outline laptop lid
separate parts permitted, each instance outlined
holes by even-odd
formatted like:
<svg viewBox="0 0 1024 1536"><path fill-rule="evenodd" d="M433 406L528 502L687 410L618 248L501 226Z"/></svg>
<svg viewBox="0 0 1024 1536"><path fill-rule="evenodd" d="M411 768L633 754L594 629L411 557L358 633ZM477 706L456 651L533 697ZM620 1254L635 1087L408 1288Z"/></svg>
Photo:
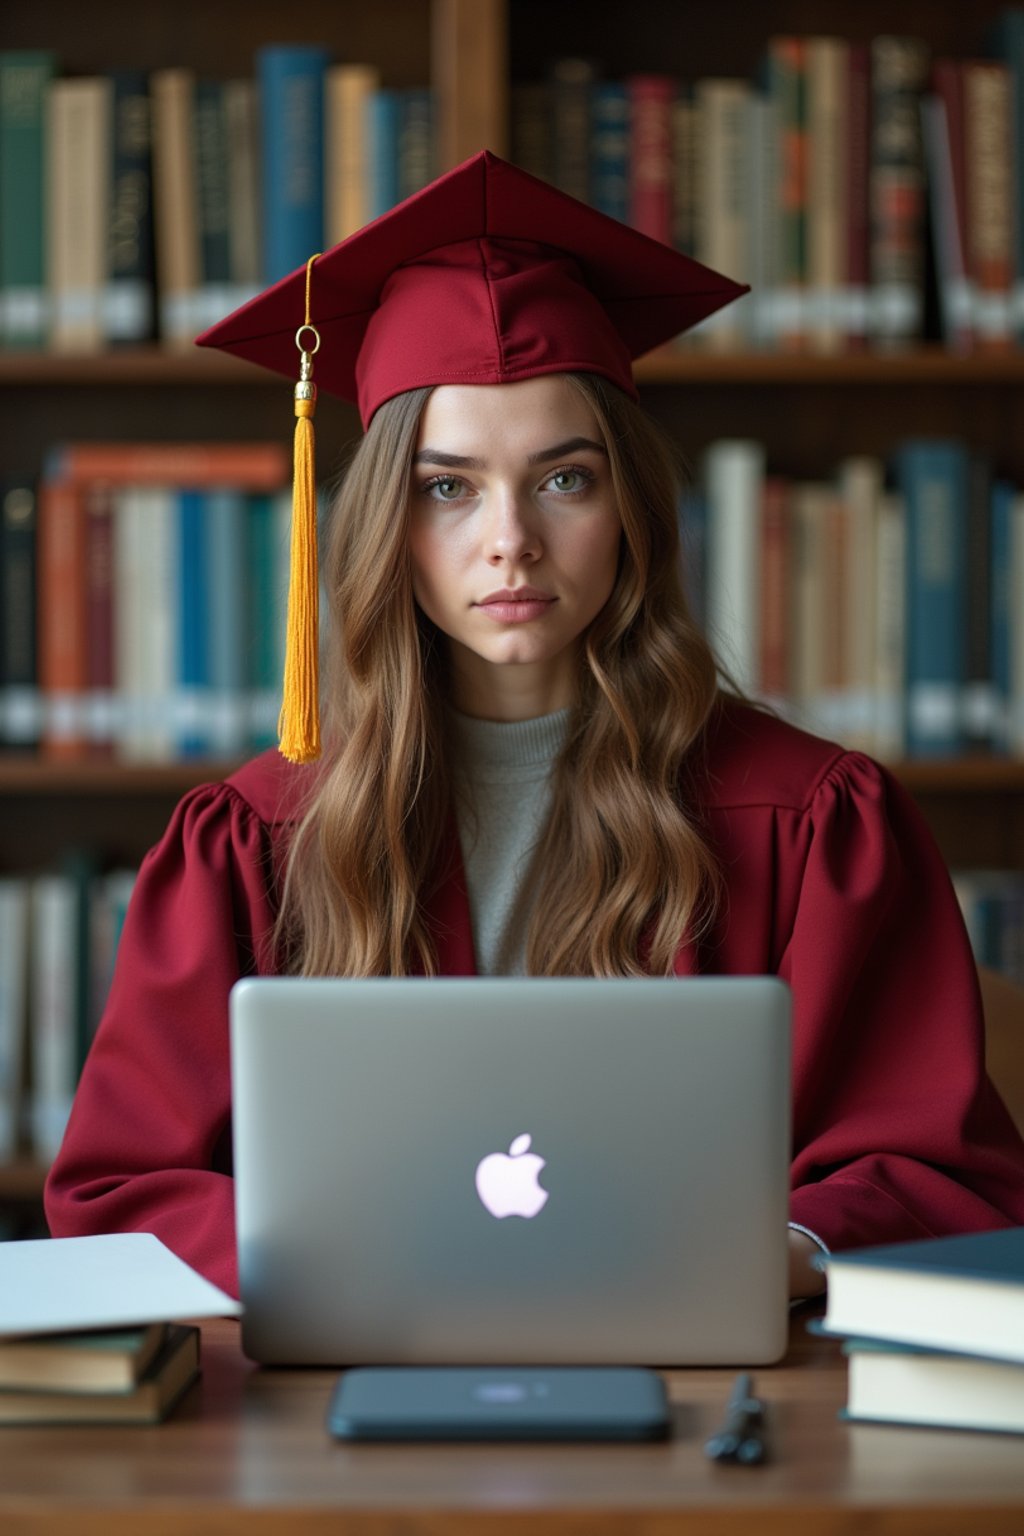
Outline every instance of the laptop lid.
<svg viewBox="0 0 1024 1536"><path fill-rule="evenodd" d="M231 994L234 1167L244 1349L267 1364L759 1363L778 1358L786 1344L790 995L778 978L601 979L417 978L352 980L243 979Z"/></svg>

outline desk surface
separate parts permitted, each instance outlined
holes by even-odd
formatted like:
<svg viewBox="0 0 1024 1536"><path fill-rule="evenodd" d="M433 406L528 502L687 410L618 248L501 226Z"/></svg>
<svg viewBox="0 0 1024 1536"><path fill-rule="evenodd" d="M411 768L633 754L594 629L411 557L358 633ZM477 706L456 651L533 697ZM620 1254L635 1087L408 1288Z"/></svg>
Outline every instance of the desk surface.
<svg viewBox="0 0 1024 1536"><path fill-rule="evenodd" d="M721 1416L733 1372L703 1369L668 1373L675 1432L667 1444L610 1447L552 1446L349 1446L329 1440L323 1422L336 1371L256 1369L239 1353L237 1324L219 1320L203 1328L203 1375L165 1425L149 1428L0 1428L0 1528L6 1536L228 1536L261 1536L272 1531L295 1536L462 1536L527 1529L542 1536L662 1536L680 1531L719 1536L1017 1536L1024 1531L1024 1442L1019 1437L844 1425L835 1414L845 1399L845 1364L834 1341L810 1338L797 1318L786 1360L756 1373L757 1388L768 1404L773 1463L751 1469L710 1464L700 1445Z"/></svg>

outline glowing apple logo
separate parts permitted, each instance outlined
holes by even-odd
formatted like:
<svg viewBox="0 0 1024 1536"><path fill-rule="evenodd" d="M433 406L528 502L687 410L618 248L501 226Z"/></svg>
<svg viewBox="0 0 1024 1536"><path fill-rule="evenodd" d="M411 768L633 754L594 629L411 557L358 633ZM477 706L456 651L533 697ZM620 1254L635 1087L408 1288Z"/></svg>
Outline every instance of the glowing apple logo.
<svg viewBox="0 0 1024 1536"><path fill-rule="evenodd" d="M536 1154L529 1151L532 1136L525 1134L516 1138L510 1146L508 1154L493 1153L485 1157L477 1167L475 1179L478 1194L487 1212L500 1219L513 1215L531 1219L542 1209L550 1193L538 1184L538 1176L546 1161Z"/></svg>

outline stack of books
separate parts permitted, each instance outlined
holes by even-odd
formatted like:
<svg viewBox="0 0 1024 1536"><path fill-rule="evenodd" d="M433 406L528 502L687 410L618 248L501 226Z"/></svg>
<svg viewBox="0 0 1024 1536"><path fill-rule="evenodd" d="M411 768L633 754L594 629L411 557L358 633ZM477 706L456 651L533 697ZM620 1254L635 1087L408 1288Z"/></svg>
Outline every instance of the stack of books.
<svg viewBox="0 0 1024 1536"><path fill-rule="evenodd" d="M832 1255L828 1260L828 1303L819 1331L843 1336L849 1367L847 1418L851 1420L1003 1432L1024 1433L1024 1226L885 1246Z"/></svg>
<svg viewBox="0 0 1024 1536"><path fill-rule="evenodd" d="M239 1313L239 1304L195 1272L150 1233L133 1233L0 1244L0 1425L57 1423L154 1424L166 1418L200 1374L199 1329L191 1319Z"/></svg>

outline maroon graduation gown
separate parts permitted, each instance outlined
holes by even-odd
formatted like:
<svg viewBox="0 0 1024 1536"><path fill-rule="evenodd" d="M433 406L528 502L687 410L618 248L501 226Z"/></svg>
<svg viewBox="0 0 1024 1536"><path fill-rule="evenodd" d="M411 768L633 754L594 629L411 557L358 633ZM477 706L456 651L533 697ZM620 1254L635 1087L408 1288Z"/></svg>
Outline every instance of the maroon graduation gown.
<svg viewBox="0 0 1024 1536"><path fill-rule="evenodd" d="M1024 1223L1024 1146L984 1070L980 1000L974 963L946 869L916 807L895 780L873 760L797 731L761 712L730 703L709 733L706 767L697 781L706 830L724 872L725 894L719 922L698 953L684 943L676 959L677 973L778 974L792 986L794 1000L792 1218L835 1248ZM53 1235L148 1230L227 1291L237 1292L230 1157L230 1100L227 998L239 976L272 971L273 892L293 820L302 771L270 751L222 782L186 794L162 839L144 861L126 920L109 1002L85 1066L64 1143L46 1185L46 1212ZM473 974L473 943L461 861L456 843L430 903L442 974Z"/></svg>

